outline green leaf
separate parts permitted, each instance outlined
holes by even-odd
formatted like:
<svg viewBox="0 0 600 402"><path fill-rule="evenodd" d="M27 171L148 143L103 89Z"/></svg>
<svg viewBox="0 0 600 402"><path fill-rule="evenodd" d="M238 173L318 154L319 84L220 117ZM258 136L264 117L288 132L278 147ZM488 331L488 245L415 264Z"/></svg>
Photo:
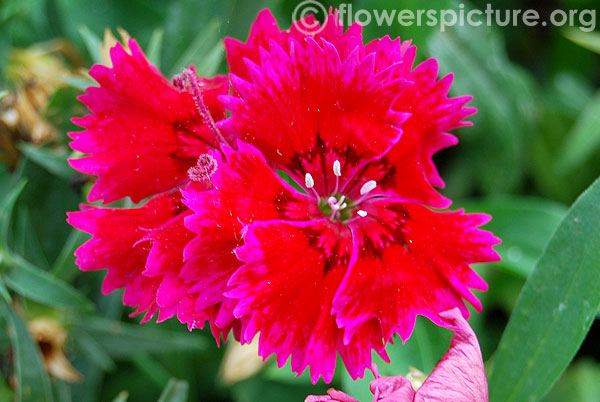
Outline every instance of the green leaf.
<svg viewBox="0 0 600 402"><path fill-rule="evenodd" d="M279 176L282 179L288 184L298 191L304 194L306 194L306 190L301 186L286 172L282 170L277 170L276 172Z"/></svg>
<svg viewBox="0 0 600 402"><path fill-rule="evenodd" d="M489 380L490 390L490 402L537 401L544 396L570 362L583 341L600 307L600 208L600 180L597 180L574 204L554 234L523 289L501 340Z"/></svg>
<svg viewBox="0 0 600 402"><path fill-rule="evenodd" d="M560 379L549 394L544 398L544 402L562 402L566 401L573 402L597 402L600 394L600 365L588 357L576 360L568 369Z"/></svg>
<svg viewBox="0 0 600 402"><path fill-rule="evenodd" d="M492 232L502 240L501 244L495 247L496 251L501 255L502 261L493 265L499 267L526 279L532 271L544 248L568 209L561 204L546 200L530 197L505 197L496 199L459 202L455 202L457 206L463 207L469 212L484 212L492 215L492 220L483 228Z"/></svg>
<svg viewBox="0 0 600 402"><path fill-rule="evenodd" d="M69 281L80 272L75 265L75 259L74 252L85 240L89 238L89 235L74 228L69 235L58 257L54 262L51 269L52 275L62 280Z"/></svg>
<svg viewBox="0 0 600 402"><path fill-rule="evenodd" d="M36 267L18 255L10 255L6 257L6 265L12 268L4 277L5 284L19 294L30 299L46 305L77 310L94 310L93 304L81 293L67 284L55 278L46 272Z"/></svg>
<svg viewBox="0 0 600 402"><path fill-rule="evenodd" d="M564 147L556 164L556 169L558 173L565 173L578 167L600 148L600 92L598 92L587 105L578 118L573 128L567 135Z"/></svg>
<svg viewBox="0 0 600 402"><path fill-rule="evenodd" d="M461 139L461 156L457 162L468 163L468 167L462 171L467 173L472 177L461 177L453 182L451 176L447 182L449 190L462 184L477 185L487 194L501 194L516 189L522 183L526 160L524 152L526 141L532 130L535 102L533 87L528 76L509 61L501 38L493 29L481 27L463 26L455 26L445 32L438 32L432 36L428 44L429 53L439 60L441 73L455 73L451 91L457 95L470 94L475 97L468 105L478 108L478 113L468 120L474 121L474 127L467 129ZM464 189L462 193L468 193L470 189Z"/></svg>
<svg viewBox="0 0 600 402"><path fill-rule="evenodd" d="M127 402L129 395L127 391L121 391L113 400L112 402Z"/></svg>
<svg viewBox="0 0 600 402"><path fill-rule="evenodd" d="M81 354L85 355L88 360L98 367L105 371L110 371L115 369L116 365L105 350L88 334L82 331L72 331L73 339L77 349Z"/></svg>
<svg viewBox="0 0 600 402"><path fill-rule="evenodd" d="M205 349L206 345L205 339L188 333L179 333L174 331L159 329L148 324L144 326L129 324L98 317L86 317L72 322L73 327L88 333L112 358L129 358L142 352L153 353L164 353L176 350L184 350L191 353Z"/></svg>
<svg viewBox="0 0 600 402"><path fill-rule="evenodd" d="M271 381L260 377L262 376L255 376L235 384L229 388L233 397L233 400L237 402L281 402L282 400L289 401L303 401L308 394L319 395L323 395L331 385L325 384L321 381L315 385L296 382L298 383Z"/></svg>
<svg viewBox="0 0 600 402"><path fill-rule="evenodd" d="M94 64L101 64L102 62L100 51L101 46L102 42L101 38L93 32L86 26L79 27L79 32L82 38L90 56Z"/></svg>
<svg viewBox="0 0 600 402"><path fill-rule="evenodd" d="M11 303L12 301L12 299L8 290L5 285L3 280L1 276L0 277L0 295L4 300L7 303Z"/></svg>
<svg viewBox="0 0 600 402"><path fill-rule="evenodd" d="M51 391L49 379L43 364L43 360L38 346L33 340L28 330L26 325L8 305L2 302L0 308L7 321L9 332L12 342L13 351L16 368L17 382L16 402L51 402L53 399Z"/></svg>
<svg viewBox="0 0 600 402"><path fill-rule="evenodd" d="M157 69L160 69L160 60L162 51L162 47L164 35L164 30L157 28L153 32L146 50L147 57L150 63L156 66Z"/></svg>
<svg viewBox="0 0 600 402"><path fill-rule="evenodd" d="M219 39L218 34L218 22L214 18L206 27L199 32L178 60L174 64L168 76L171 76L180 73L183 68L188 68L190 64L198 65L202 64L206 57L213 48Z"/></svg>
<svg viewBox="0 0 600 402"><path fill-rule="evenodd" d="M8 92L7 90L3 90L1 91L0 92L0 100L9 93Z"/></svg>
<svg viewBox="0 0 600 402"><path fill-rule="evenodd" d="M187 382L179 380L174 379L170 379L167 385L163 391L157 402L186 402L187 398L189 386Z"/></svg>
<svg viewBox="0 0 600 402"><path fill-rule="evenodd" d="M574 43L584 48L594 52L600 54L600 33L595 31L591 32L586 32L579 30L581 29L573 28L564 31L563 34L565 37Z"/></svg>
<svg viewBox="0 0 600 402"><path fill-rule="evenodd" d="M160 388L162 388L168 385L170 375L163 365L162 365L155 359L147 353L142 353L133 355L132 362L140 371L144 373Z"/></svg>
<svg viewBox="0 0 600 402"><path fill-rule="evenodd" d="M71 384L59 379L55 379L53 382L53 387L55 399L61 402L73 402L71 387Z"/></svg>
<svg viewBox="0 0 600 402"><path fill-rule="evenodd" d="M557 74L554 78L550 90L545 93L544 97L549 104L545 106L545 113L551 113L557 111L564 113L571 118L575 119L579 116L581 112L591 100L594 94L594 90L585 78L574 73L564 71ZM564 138L564 131L560 131L560 138Z"/></svg>
<svg viewBox="0 0 600 402"><path fill-rule="evenodd" d="M18 233L19 226L12 226L15 239L35 236L41 247L36 250L31 250L26 254L28 260L40 268L49 269L51 262L57 259L72 229L65 221L65 212L77 209L81 198L71 187L67 181L50 173L45 169L27 159L21 164L25 166L24 173L28 180L28 184L19 199L17 207L19 214L25 213L30 224L25 233ZM31 258L39 253L43 255L43 260Z"/></svg>
<svg viewBox="0 0 600 402"><path fill-rule="evenodd" d="M85 91L89 87L93 86L97 86L97 82L90 78L84 78L77 76L70 75L62 78L63 81L70 86L81 91Z"/></svg>
<svg viewBox="0 0 600 402"><path fill-rule="evenodd" d="M10 386L8 385L5 379L0 379L0 400L3 401L13 401L15 400L14 395L14 393Z"/></svg>
<svg viewBox="0 0 600 402"><path fill-rule="evenodd" d="M263 371L263 377L268 380L276 381L282 383L287 383L291 385L296 385L300 384L311 385L310 370L305 370L302 374L298 375L291 370L291 363L289 360L285 365L280 368L274 362L265 363L263 368L258 372ZM245 378L241 380L242 382Z"/></svg>
<svg viewBox="0 0 600 402"><path fill-rule="evenodd" d="M32 146L26 143L20 143L18 147L28 158L54 175L68 180L73 176L74 172L67 162L67 158L68 156L66 152L58 153L52 152L46 148L41 148Z"/></svg>
<svg viewBox="0 0 600 402"><path fill-rule="evenodd" d="M195 61L195 65L196 71L199 76L204 76L209 77L214 76L216 72L217 72L223 58L224 53L223 44L219 42L213 46L202 59Z"/></svg>
<svg viewBox="0 0 600 402"><path fill-rule="evenodd" d="M0 249L7 252L9 248L8 242L10 223L13 210L16 202L24 188L28 180L23 179L14 186L4 198L0 207Z"/></svg>

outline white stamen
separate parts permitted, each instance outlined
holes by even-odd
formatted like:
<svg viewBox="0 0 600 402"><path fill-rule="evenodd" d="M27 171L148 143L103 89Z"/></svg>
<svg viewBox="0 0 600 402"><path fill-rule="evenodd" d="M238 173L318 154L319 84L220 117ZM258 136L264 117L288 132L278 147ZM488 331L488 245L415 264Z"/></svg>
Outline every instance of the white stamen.
<svg viewBox="0 0 600 402"><path fill-rule="evenodd" d="M330 196L328 200L328 204L332 209L334 211L338 211L347 207L347 203L344 202L346 196L342 196L338 201L334 196Z"/></svg>
<svg viewBox="0 0 600 402"><path fill-rule="evenodd" d="M366 217L367 215L367 211L362 210L358 210L357 213L358 215L362 217Z"/></svg>
<svg viewBox="0 0 600 402"><path fill-rule="evenodd" d="M340 196L342 197L338 200L333 196L332 196L328 198L328 204L332 210L332 212L330 218L332 220L336 217L340 210L346 208L348 204L344 202L345 198L345 196Z"/></svg>
<svg viewBox="0 0 600 402"><path fill-rule="evenodd" d="M364 195L370 192L374 189L375 189L377 185L376 181L372 180L369 180L361 187L360 192L361 195Z"/></svg>
<svg viewBox="0 0 600 402"><path fill-rule="evenodd" d="M333 169L334 173L337 177L340 177L341 175L341 166L339 160L336 160L333 165Z"/></svg>
<svg viewBox="0 0 600 402"><path fill-rule="evenodd" d="M310 189L314 187L315 183L313 178L311 174L310 173L306 173L305 178L305 182L306 188Z"/></svg>

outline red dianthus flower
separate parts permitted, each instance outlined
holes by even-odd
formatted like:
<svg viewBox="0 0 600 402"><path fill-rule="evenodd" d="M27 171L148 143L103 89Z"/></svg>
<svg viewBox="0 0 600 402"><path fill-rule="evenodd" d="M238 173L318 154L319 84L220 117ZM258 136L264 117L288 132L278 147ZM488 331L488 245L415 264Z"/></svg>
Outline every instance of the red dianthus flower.
<svg viewBox="0 0 600 402"><path fill-rule="evenodd" d="M409 43L386 37L364 45L358 24L345 31L331 14L323 30L312 38L292 28L281 32L269 11L260 12L246 44L228 38L225 43L230 70L231 93L221 77L209 82L187 74L188 85L171 86L148 65L133 41L131 57L118 46L113 52L113 71L98 66L91 73L102 86L89 89L83 100L93 113L80 122L88 130L74 135L73 148L92 155L73 162L74 167L100 176L89 199L114 200L128 195L135 201L165 190L139 209L121 210L92 208L70 214L69 222L95 236L77 252L81 269L110 269L103 290L126 287L125 301L150 317L160 308L160 321L175 314L191 328L202 327L207 319L216 337L234 328L236 337L246 343L260 332L259 352L264 358L275 352L280 366L291 356L292 370L301 372L310 365L312 381L332 379L338 352L354 379L371 366L371 349L385 358L385 346L397 332L404 341L410 336L417 315L424 315L440 326L454 326L441 313L457 306L465 317L469 316L463 298L480 310L481 305L469 289L486 290L487 284L470 268L470 264L498 260L492 246L499 242L492 234L477 228L489 220L487 215L432 211L429 207L444 208L451 203L433 188L444 186L431 159L434 153L457 142L447 131L466 124L463 120L476 110L465 106L471 97L447 98L451 75L437 81L437 63L432 58L413 69L416 48ZM280 178L283 172L300 185L292 185ZM182 186L183 199L172 188ZM129 90L138 81L143 90ZM226 119L223 107L232 114Z"/></svg>

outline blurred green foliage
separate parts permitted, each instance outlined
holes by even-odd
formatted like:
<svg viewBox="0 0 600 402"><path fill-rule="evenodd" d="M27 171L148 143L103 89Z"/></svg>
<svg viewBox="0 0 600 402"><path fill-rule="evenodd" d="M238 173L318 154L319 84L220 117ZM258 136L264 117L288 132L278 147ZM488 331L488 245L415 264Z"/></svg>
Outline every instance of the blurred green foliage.
<svg viewBox="0 0 600 402"><path fill-rule="evenodd" d="M461 144L435 157L448 187L443 192L456 201L454 206L492 214L494 219L487 227L504 240L498 249L504 260L500 263L478 267L491 289L480 296L485 310L469 320L479 337L490 378L492 401L533 400L586 402L597 401L600 368L598 351L592 345L600 330L597 323L600 261L598 254L600 193L598 182L567 213L567 209L600 174L600 33L555 27L452 27L441 33L437 27L388 26L367 25L364 30L367 39L387 35L413 39L419 49L418 58L437 57L442 74L455 73L452 95L472 94L479 113L472 118L474 125L457 131ZM88 78L71 74L60 77L66 84L52 93L41 115L60 135L44 147L16 139L17 165L0 165L0 328L0 357L0 400L77 402L116 401L232 401L239 402L302 401L307 394L323 394L329 385L312 386L306 374L295 379L288 366L278 370L273 364L250 378L226 387L217 377L223 354L207 331L189 331L176 321L139 326L122 305L119 292L104 297L99 290L104 273L78 273L72 252L88 237L65 224L65 212L76 210L90 186L65 163L70 154L66 132L79 130L68 119L86 113L75 97L91 83ZM255 14L264 7L272 9L281 26L290 26L295 0L89 0L0 0L0 101L16 88L7 71L10 51L61 37L74 46L65 59L68 69L85 68L101 60L98 50L104 30L122 27L141 43L151 61L169 77L192 63L203 76L226 71L221 39L226 36L245 38ZM406 374L410 365L428 373L447 348L451 333L420 318L413 336L404 346L398 338L388 349L392 364L376 360L383 375ZM27 332L27 322L37 317L51 317L62 324L69 335L65 353L84 379L73 385L46 374L38 345ZM431 9L458 8L458 3L450 0L430 1L353 0L354 9ZM506 0L493 3L499 9L536 7L544 17L556 8L595 9L596 0L555 0L542 4L529 1ZM353 382L341 368L331 384L367 401L369 373L364 380ZM581 350L550 393L546 394L583 342ZM486 1L474 0L465 6L485 9ZM329 7L342 2L322 2Z"/></svg>

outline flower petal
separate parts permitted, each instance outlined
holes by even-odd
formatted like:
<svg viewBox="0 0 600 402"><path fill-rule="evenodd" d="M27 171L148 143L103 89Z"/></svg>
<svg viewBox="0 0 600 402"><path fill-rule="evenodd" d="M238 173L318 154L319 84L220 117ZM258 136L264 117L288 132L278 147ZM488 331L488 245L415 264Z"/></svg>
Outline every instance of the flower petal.
<svg viewBox="0 0 600 402"><path fill-rule="evenodd" d="M416 46L410 46L410 41L403 42L386 37L369 43L365 49L376 53L376 69L386 68L390 63L402 60L404 68L394 71L394 78L403 78L414 83L400 94L393 107L397 112L410 112L411 116L402 125L403 134L401 139L384 157L370 165L364 172L362 181L357 182L355 186L359 187L367 180L376 180L382 193L403 201L420 203L439 208L448 207L451 202L439 194L432 186L443 187L444 183L437 171L432 159L433 155L440 150L456 144L458 140L447 131L470 124L463 120L476 112L475 108L465 106L471 99L470 95L456 98L448 98L448 93L452 80L451 74L438 81L438 65L436 59L430 59L420 64L412 71L412 67L416 53Z"/></svg>
<svg viewBox="0 0 600 402"><path fill-rule="evenodd" d="M195 213L185 219L185 227L196 235L184 249L185 264L179 275L180 279L188 286L185 304L181 305L178 310L178 317L188 323L189 328L200 327L207 318L217 334L217 328L225 328L231 326L235 321L232 311L234 304L222 295L229 289L228 282L232 275L241 265L234 253L234 249L242 244L242 235L245 225L258 220L281 219L308 219L310 215L319 212L316 206L309 203L309 198L295 190L279 178L270 168L262 155L255 147L239 142L237 151L224 146L222 155L213 153L218 165L218 170L210 177L215 189L207 191L197 191L191 186L184 190L185 204ZM178 281L165 288L165 297L180 293L182 286Z"/></svg>
<svg viewBox="0 0 600 402"><path fill-rule="evenodd" d="M297 29L296 23L288 30L280 30L276 21L270 10L264 9L258 13L252 26L246 44L233 38L225 38L224 43L230 72L246 80L251 78L245 63L245 58L257 64L260 59L260 48L269 49L269 42L274 42L287 50L290 43L288 39L293 38L300 44L304 43L305 34ZM357 46L362 43L361 29L360 24L354 24L344 32L336 12L328 16L325 26L320 32L313 36L317 40L321 38L333 43L343 57L351 52Z"/></svg>
<svg viewBox="0 0 600 402"><path fill-rule="evenodd" d="M136 203L147 197L173 188L187 181L187 169L194 165L199 155L217 146L218 142L213 133L202 120L190 92L176 90L147 60L135 40L129 41L130 55L118 44L110 50L114 68L95 64L89 73L101 86L88 88L87 93L79 98L93 113L73 121L87 130L69 134L74 140L71 144L72 149L91 155L82 158L70 160L71 165L81 172L99 176L87 199L91 202L102 199L105 204L128 196ZM228 93L228 81L224 76L209 80L201 80L202 89L206 94L203 99L217 120L224 117L224 110L216 101L216 95Z"/></svg>
<svg viewBox="0 0 600 402"><path fill-rule="evenodd" d="M304 402L359 402L359 401L348 395L340 391L331 388L327 391L328 395L321 396L317 396L311 395L306 398Z"/></svg>
<svg viewBox="0 0 600 402"><path fill-rule="evenodd" d="M488 402L488 386L481 353L476 335L458 309L452 309L439 315L457 329L453 336L450 348L436 366L433 371L416 393L415 402L423 402L435 400L449 400L459 402Z"/></svg>
<svg viewBox="0 0 600 402"><path fill-rule="evenodd" d="M245 317L248 321L242 336L242 341L249 342L260 331L259 354L265 358L275 352L280 368L291 354L291 370L300 373L309 365L313 384L321 374L326 382L330 382L334 372L337 352L341 356L352 378L363 376L364 368L371 366L371 350L375 350L386 359L379 326L373 321L362 326L352 341L346 344L342 343L342 331L337 326L331 312L331 302L340 282L345 275L351 252L351 235L347 228L331 224L327 219L310 222L294 222L281 221L257 222L249 226L244 238L244 245L236 250L237 257L245 263L233 276L229 284L234 288L225 295L238 300L234 313L238 317Z"/></svg>
<svg viewBox="0 0 600 402"><path fill-rule="evenodd" d="M108 270L101 290L106 294L118 288L125 287L124 303L132 307L139 306L137 313L148 310L144 320L151 318L157 310L156 293L161 279L142 276L151 247L146 237L151 230L159 227L184 211L178 191L162 194L151 199L143 207L130 209L100 208L81 204L81 211L68 213L68 222L77 229L91 234L93 238L85 243L75 252L77 265L84 271L106 269Z"/></svg>
<svg viewBox="0 0 600 402"><path fill-rule="evenodd" d="M358 220L351 224L357 255L333 302L333 310L337 315L337 324L346 328L345 341L349 342L355 329L375 317L381 322L384 338L387 342L397 332L404 341L410 337L417 315L424 315L437 324L448 327L453 326L439 314L456 306L468 318L468 310L463 302L462 297L480 310L482 306L469 289L486 290L488 285L470 268L469 264L481 262L498 261L499 257L492 247L500 242L491 233L476 228L490 220L488 216L480 214L465 215L463 211L453 212L435 212L419 205L395 203L384 199L373 199L360 206L368 213L367 217Z"/></svg>
<svg viewBox="0 0 600 402"><path fill-rule="evenodd" d="M260 48L260 61L246 61L249 78L245 79L231 74L232 84L238 94L221 98L232 113L232 117L218 124L229 135L239 135L241 139L260 148L267 159L277 167L285 168L296 180L302 180L307 172L318 178L315 189L326 194L334 189L335 177L332 168L334 161L339 160L343 165L343 180L351 180L363 165L389 150L399 139L402 132L400 127L409 115L392 110L392 104L410 83L402 78L390 79L391 70L377 74L374 70L375 55L362 56L360 46L344 57L336 45L323 39L319 41L307 36L301 43L291 38L287 49L274 41L269 42L269 50ZM399 69L403 66L399 63L390 69Z"/></svg>
<svg viewBox="0 0 600 402"><path fill-rule="evenodd" d="M374 402L413 402L415 394L412 384L409 380L401 376L394 376L392 377L383 377L377 378L370 383L370 389L374 396Z"/></svg>

